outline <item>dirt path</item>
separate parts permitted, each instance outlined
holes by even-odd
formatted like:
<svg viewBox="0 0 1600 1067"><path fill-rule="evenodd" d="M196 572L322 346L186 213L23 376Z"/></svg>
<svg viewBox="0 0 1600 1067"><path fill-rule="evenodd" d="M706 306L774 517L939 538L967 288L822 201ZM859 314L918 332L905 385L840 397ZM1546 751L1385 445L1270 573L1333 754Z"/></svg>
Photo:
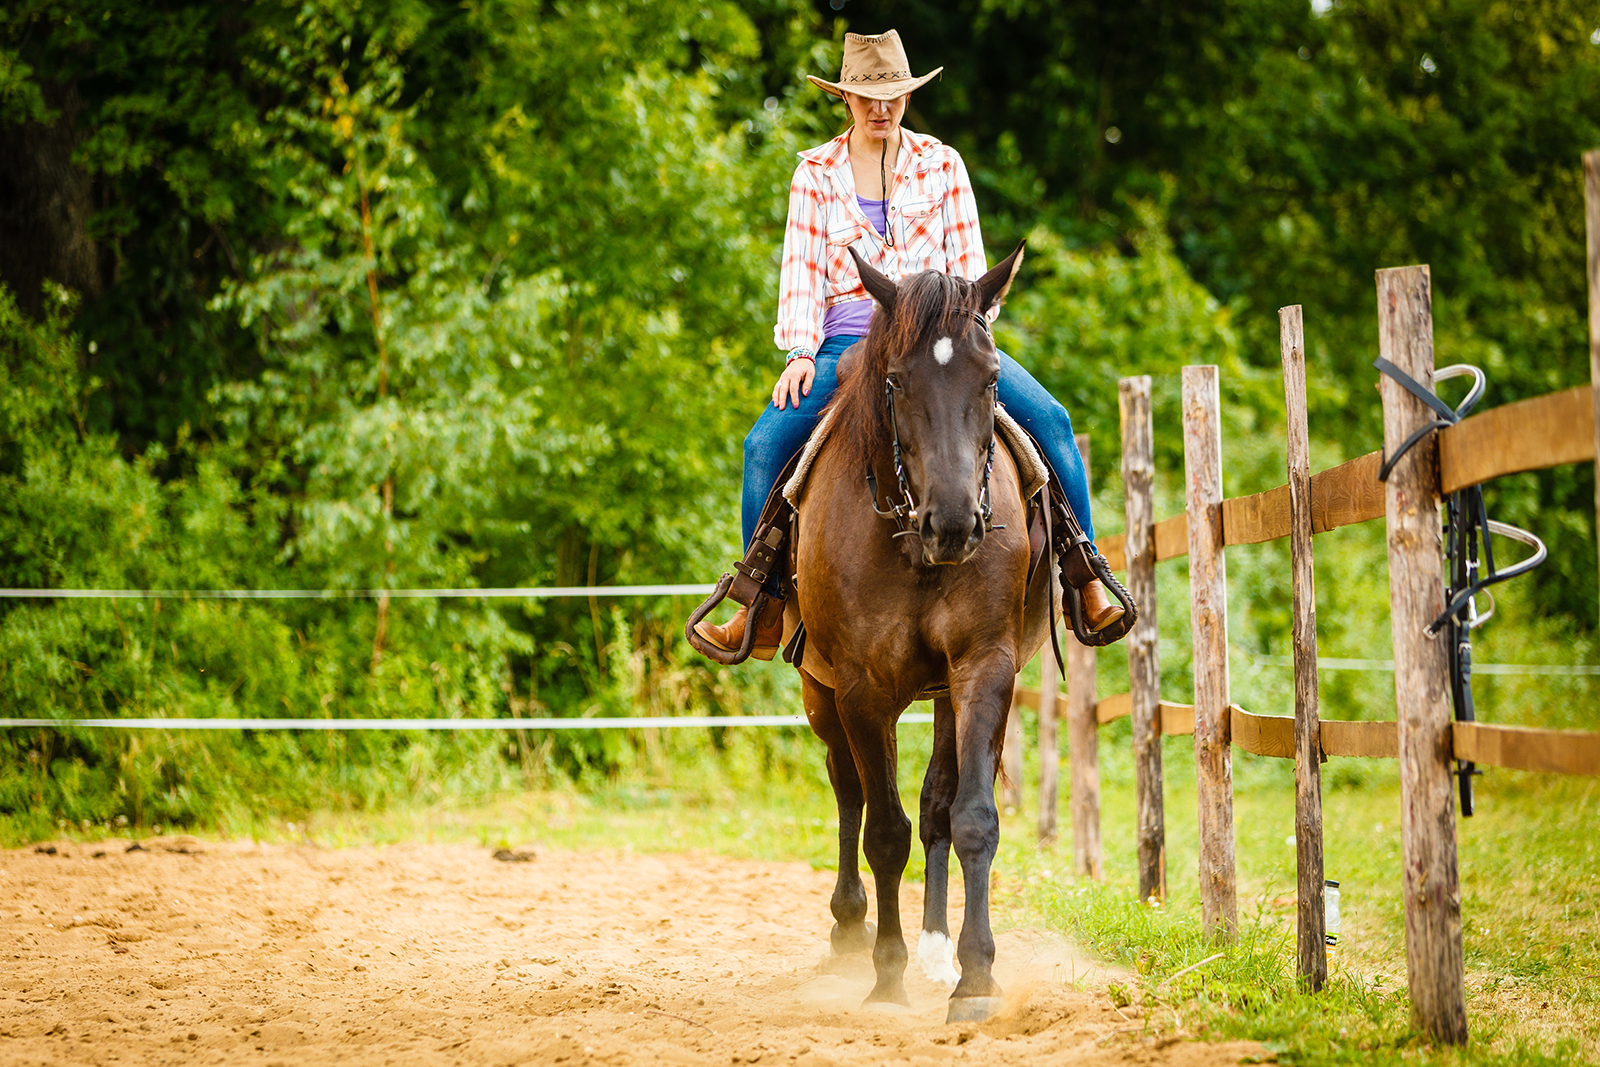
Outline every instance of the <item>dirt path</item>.
<svg viewBox="0 0 1600 1067"><path fill-rule="evenodd" d="M495 862L484 848L440 844L347 849L203 843L181 838L146 842L146 851L127 852L122 841L0 853L0 1062L7 1064L584 1064L719 1064L1036 1063L1232 1065L1256 1046L1199 1044L1138 1030L1136 1009L1114 1010L1105 993L1106 972L1042 933L1014 932L1000 936L996 973L1009 994L1005 1013L984 1025L944 1026L945 990L909 969L910 1012L863 1011L858 1005L872 983L868 959L827 959L829 874L798 864L759 863L699 855L642 856L622 853L542 853L530 862ZM920 915L920 886L907 886L908 915Z"/></svg>

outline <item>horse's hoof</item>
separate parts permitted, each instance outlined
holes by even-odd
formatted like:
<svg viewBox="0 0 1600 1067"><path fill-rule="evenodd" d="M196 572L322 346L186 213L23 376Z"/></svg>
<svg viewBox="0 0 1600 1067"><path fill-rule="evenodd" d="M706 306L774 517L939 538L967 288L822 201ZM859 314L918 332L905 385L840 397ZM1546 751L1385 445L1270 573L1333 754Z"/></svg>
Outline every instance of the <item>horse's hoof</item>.
<svg viewBox="0 0 1600 1067"><path fill-rule="evenodd" d="M1003 998L998 996L952 997L948 1005L946 1023L982 1022L991 1018L1001 1010Z"/></svg>
<svg viewBox="0 0 1600 1067"><path fill-rule="evenodd" d="M862 1010L888 1015L907 1015L911 1013L910 1003L887 1000L875 1000L869 997L862 1005Z"/></svg>
<svg viewBox="0 0 1600 1067"><path fill-rule="evenodd" d="M910 1005L902 981L897 980L889 983L878 983L862 1004L863 1009L881 1010L894 1012L909 1011Z"/></svg>
<svg viewBox="0 0 1600 1067"><path fill-rule="evenodd" d="M870 951L874 947L876 938L876 925L869 921L864 921L858 926L846 927L836 922L830 934L830 941L834 955L848 955Z"/></svg>

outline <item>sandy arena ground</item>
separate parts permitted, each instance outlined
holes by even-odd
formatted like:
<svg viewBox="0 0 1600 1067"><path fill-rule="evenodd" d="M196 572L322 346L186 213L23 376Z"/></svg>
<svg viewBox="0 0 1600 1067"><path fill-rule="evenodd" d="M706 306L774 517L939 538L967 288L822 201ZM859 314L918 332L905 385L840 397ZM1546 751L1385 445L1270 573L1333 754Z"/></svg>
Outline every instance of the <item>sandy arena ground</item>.
<svg viewBox="0 0 1600 1067"><path fill-rule="evenodd" d="M830 875L801 864L740 861L711 856L541 852L528 862L496 862L487 850L465 845L411 845L333 850L164 838L129 853L126 842L57 843L55 855L30 849L0 852L0 1064L149 1064L418 1065L849 1064L914 1063L1231 1065L1261 1049L1249 1044L1209 1045L1183 1040L1168 1012L1145 1027L1136 1008L1114 1009L1105 991L1108 973L1047 934L1017 930L1000 936L996 972L1009 994L1003 1015L983 1025L944 1025L946 991L923 977L914 959L907 975L911 1011L863 1010L858 1006L873 982L868 958L828 958ZM907 916L920 916L920 885L905 887Z"/></svg>

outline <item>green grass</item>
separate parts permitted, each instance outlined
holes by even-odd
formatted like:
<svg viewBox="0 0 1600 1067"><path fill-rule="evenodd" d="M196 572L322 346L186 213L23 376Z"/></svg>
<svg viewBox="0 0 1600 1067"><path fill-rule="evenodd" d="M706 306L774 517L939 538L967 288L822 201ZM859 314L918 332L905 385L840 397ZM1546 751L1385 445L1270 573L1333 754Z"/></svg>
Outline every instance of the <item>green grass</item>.
<svg viewBox="0 0 1600 1067"><path fill-rule="evenodd" d="M1012 874L1012 921L1036 916L1140 974L1138 995L1154 1006L1157 1019L1176 1016L1216 1036L1253 1038L1280 1052L1279 1061L1309 1064L1394 1063L1506 1064L1594 1062L1600 1049L1600 1020L1593 983L1600 970L1593 873L1600 851L1584 820L1600 798L1600 783L1492 771L1479 782L1479 814L1458 824L1471 1044L1463 1051L1436 1048L1410 1028L1400 890L1399 793L1394 764L1384 761L1335 761L1323 802L1327 876L1341 881L1342 941L1332 954L1332 981L1320 995L1302 993L1294 977L1294 907L1293 788L1287 763L1242 756L1236 760L1235 814L1241 938L1223 957L1165 985L1168 977L1218 951L1200 929L1193 772L1188 740L1173 738L1165 744L1169 897L1165 907L1134 904L1133 800L1124 747L1103 745L1105 883L1065 879L1054 868L1070 857L1064 844L1047 853L1030 847L1026 826L1008 827L1004 869Z"/></svg>

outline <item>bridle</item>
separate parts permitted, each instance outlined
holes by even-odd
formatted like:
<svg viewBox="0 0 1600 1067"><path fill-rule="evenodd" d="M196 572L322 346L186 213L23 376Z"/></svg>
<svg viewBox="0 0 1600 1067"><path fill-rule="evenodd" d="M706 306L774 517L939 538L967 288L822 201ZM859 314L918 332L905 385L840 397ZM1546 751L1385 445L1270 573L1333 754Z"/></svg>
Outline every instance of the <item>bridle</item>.
<svg viewBox="0 0 1600 1067"><path fill-rule="evenodd" d="M879 492L875 474L869 466L866 475L872 509L879 516L894 521L898 528L895 539L920 533L915 526L918 515L918 506L904 471L895 405L895 394L902 388L889 375L884 380L885 399L892 436L893 460L900 500L886 494L887 511L878 507ZM986 533L1006 526L993 524L990 485L995 450L994 435L991 431L979 497L979 510ZM968 310L968 314L980 325L986 335L992 336L988 319L981 312ZM998 406L996 381L985 387L990 395L992 417Z"/></svg>

